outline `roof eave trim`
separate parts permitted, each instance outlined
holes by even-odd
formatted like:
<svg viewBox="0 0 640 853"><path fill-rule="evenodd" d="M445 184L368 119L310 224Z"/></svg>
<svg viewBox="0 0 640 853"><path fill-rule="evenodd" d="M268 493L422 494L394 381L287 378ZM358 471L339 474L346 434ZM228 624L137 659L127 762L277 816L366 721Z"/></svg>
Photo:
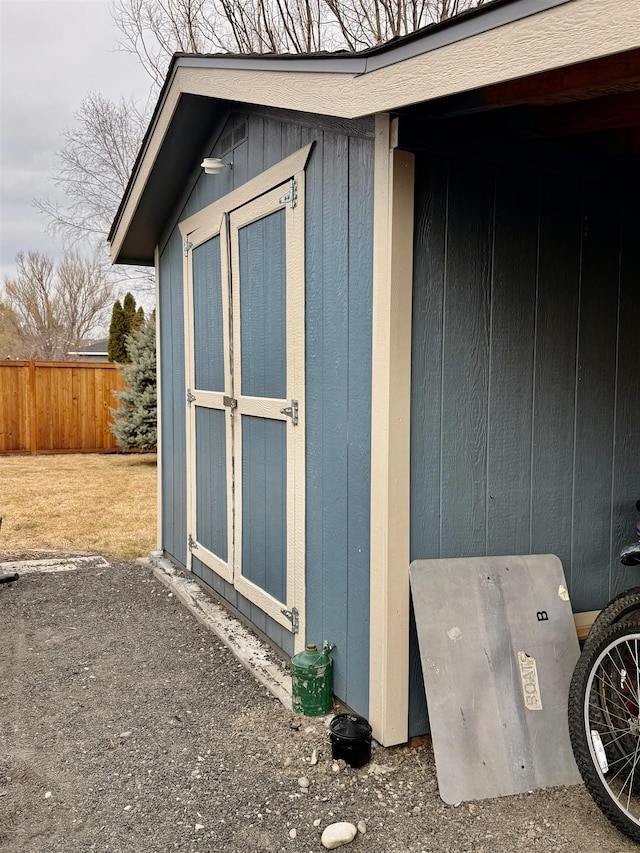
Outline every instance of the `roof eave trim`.
<svg viewBox="0 0 640 853"><path fill-rule="evenodd" d="M196 67L206 69L248 70L255 71L275 71L361 75L376 71L413 57L421 55L548 10L575 1L571 0L495 0L484 6L478 7L381 45L355 53L282 55L272 54L242 56L221 54L211 55L176 54L172 61L172 67Z"/></svg>

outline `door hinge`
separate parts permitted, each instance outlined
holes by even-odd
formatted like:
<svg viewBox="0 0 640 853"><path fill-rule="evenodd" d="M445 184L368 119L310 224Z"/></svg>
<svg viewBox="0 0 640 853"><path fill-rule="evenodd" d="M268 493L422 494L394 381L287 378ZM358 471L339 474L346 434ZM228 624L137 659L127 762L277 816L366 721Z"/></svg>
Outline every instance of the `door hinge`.
<svg viewBox="0 0 640 853"><path fill-rule="evenodd" d="M238 403L236 399L226 395L223 395L223 402L224 406L233 409L237 408Z"/></svg>
<svg viewBox="0 0 640 853"><path fill-rule="evenodd" d="M192 534L189 534L188 539L188 547L190 551L196 550L198 547L198 545L195 539L193 538Z"/></svg>
<svg viewBox="0 0 640 853"><path fill-rule="evenodd" d="M284 608L281 609L281 613L292 623L292 633L296 634L299 630L299 612L296 607L292 607L290 611Z"/></svg>
<svg viewBox="0 0 640 853"><path fill-rule="evenodd" d="M188 390L187 388L187 394L186 401L187 399L187 404L190 408L192 402L196 400L196 396L192 394L190 387Z"/></svg>
<svg viewBox="0 0 640 853"><path fill-rule="evenodd" d="M188 237L185 237L183 242L183 246L184 256L187 257L189 250L193 247L193 243L189 241Z"/></svg>
<svg viewBox="0 0 640 853"><path fill-rule="evenodd" d="M287 416L291 418L292 425L297 427L298 423L298 401L292 398L291 402L291 406L280 409L280 413Z"/></svg>
<svg viewBox="0 0 640 853"><path fill-rule="evenodd" d="M286 194L279 198L279 204L289 204L290 208L295 208L297 205L297 181L295 178L291 178L289 186L289 190Z"/></svg>

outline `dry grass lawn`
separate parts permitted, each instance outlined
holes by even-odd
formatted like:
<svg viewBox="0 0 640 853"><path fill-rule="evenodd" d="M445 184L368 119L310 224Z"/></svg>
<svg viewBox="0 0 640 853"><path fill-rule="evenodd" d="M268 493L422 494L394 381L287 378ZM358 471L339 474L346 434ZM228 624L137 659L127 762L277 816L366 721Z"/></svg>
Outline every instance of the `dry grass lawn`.
<svg viewBox="0 0 640 853"><path fill-rule="evenodd" d="M121 558L133 558L147 555L156 545L156 454L74 454L68 455L0 457L0 516L3 520L0 536L0 551L6 554L37 550L83 550Z"/></svg>

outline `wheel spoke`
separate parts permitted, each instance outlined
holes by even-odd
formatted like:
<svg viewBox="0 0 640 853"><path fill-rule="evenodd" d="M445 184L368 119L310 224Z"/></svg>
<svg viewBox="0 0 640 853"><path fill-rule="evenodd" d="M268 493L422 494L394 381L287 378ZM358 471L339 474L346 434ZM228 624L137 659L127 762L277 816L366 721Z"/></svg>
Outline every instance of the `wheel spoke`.
<svg viewBox="0 0 640 853"><path fill-rule="evenodd" d="M634 777L638 759L638 745L636 741L636 747L633 761L631 770L629 775L627 779L629 782L629 790L627 800L627 811L630 807L631 797L633 789L633 779ZM624 791L624 784L622 789Z"/></svg>

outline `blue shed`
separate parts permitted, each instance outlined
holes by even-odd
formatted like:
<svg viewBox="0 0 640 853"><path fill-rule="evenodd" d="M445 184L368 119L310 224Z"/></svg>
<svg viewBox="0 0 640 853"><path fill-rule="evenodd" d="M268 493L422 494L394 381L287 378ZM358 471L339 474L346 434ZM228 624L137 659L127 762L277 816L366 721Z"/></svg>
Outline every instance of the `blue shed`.
<svg viewBox="0 0 640 853"><path fill-rule="evenodd" d="M635 425L640 417L638 191L640 187L640 14L636 0L502 0L365 53L292 56L175 55L109 238L113 262L156 266L159 352L159 547L286 655L325 640L336 643L334 692L348 706L370 719L376 739L388 746L429 730L409 593L408 570L411 559L555 552L563 562L575 611L591 613L632 581L615 556L629 529L640 484Z"/></svg>

